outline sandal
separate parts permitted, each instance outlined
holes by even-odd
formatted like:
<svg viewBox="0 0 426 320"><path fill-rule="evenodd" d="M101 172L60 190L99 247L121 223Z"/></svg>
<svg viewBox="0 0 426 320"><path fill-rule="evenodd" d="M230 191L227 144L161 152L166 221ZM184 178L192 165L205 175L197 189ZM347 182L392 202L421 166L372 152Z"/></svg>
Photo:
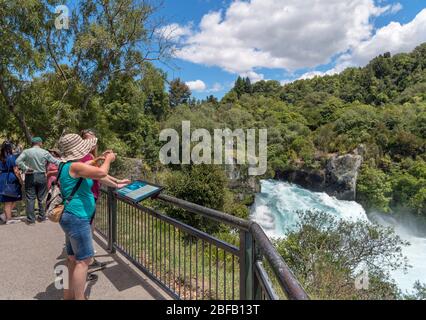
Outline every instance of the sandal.
<svg viewBox="0 0 426 320"><path fill-rule="evenodd" d="M107 263L103 262L99 262L98 260L94 259L93 258L93 263L89 265L89 270L92 269L104 269L107 265Z"/></svg>
<svg viewBox="0 0 426 320"><path fill-rule="evenodd" d="M92 274L88 274L87 277L87 282L96 282L98 279L98 275L91 273Z"/></svg>

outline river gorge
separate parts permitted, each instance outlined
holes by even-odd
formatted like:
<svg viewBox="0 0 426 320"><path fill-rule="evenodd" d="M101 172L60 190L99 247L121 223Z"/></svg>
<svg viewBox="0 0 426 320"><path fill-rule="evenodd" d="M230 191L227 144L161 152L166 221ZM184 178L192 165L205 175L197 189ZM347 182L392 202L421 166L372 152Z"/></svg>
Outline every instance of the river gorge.
<svg viewBox="0 0 426 320"><path fill-rule="evenodd" d="M363 207L355 201L347 201L339 200L322 192L312 192L296 185L285 182L272 180L263 180L261 183L261 192L256 195L256 199L251 211L251 219L259 223L270 238L284 237L288 231L294 230L298 218L297 211L313 210L326 212L335 217L340 219L356 221L356 220L373 221L385 227L392 227L399 236L404 240L409 242L411 245L403 248L403 253L408 259L410 267L407 272L399 271L392 271L391 275L401 290L411 292L416 281L426 282L426 235L419 232L414 232L412 224L410 226L400 223L389 215L379 214L367 214Z"/></svg>

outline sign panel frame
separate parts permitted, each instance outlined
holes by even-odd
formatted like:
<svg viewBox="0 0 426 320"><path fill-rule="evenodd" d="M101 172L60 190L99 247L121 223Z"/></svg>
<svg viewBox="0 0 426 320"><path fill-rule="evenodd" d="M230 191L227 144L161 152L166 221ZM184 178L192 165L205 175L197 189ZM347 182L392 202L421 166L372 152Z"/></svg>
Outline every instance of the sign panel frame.
<svg viewBox="0 0 426 320"><path fill-rule="evenodd" d="M150 183L146 181L140 180L135 180L127 186L123 188L116 190L115 192L118 196L129 200L134 203L139 203L147 199L154 198L158 196L164 189L164 187Z"/></svg>

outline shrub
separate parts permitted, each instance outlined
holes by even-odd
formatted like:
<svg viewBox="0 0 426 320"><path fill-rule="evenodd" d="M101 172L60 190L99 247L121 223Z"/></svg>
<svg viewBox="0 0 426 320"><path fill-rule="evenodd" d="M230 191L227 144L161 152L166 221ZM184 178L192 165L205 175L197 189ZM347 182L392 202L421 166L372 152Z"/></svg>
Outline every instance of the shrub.
<svg viewBox="0 0 426 320"><path fill-rule="evenodd" d="M388 275L388 271L407 268L407 262L401 251L402 246L409 244L399 238L392 229L386 229L364 221L345 221L337 219L327 213L307 211L299 214L299 220L296 230L289 233L286 238L274 241L278 250L310 296L314 299L395 299L399 298L399 292L395 284ZM355 283L362 267L368 271L369 285L365 290L356 290Z"/></svg>

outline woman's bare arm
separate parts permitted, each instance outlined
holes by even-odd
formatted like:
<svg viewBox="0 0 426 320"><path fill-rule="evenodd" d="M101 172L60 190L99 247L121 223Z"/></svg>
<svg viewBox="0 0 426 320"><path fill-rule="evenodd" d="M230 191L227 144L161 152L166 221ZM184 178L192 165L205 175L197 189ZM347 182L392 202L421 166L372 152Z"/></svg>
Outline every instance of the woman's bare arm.
<svg viewBox="0 0 426 320"><path fill-rule="evenodd" d="M96 180L100 180L107 177L110 168L110 164L115 160L115 154L111 153L105 157L105 161L100 168L88 165L84 163L79 163L77 162L72 164L70 170L70 175L74 178L87 178Z"/></svg>
<svg viewBox="0 0 426 320"><path fill-rule="evenodd" d="M119 180L115 178L108 175L108 176L100 180L100 183L106 186L115 188L119 189L124 187L131 183L131 181L129 180Z"/></svg>
<svg viewBox="0 0 426 320"><path fill-rule="evenodd" d="M115 178L115 177L108 175L107 178L108 180L114 183L118 183L118 179Z"/></svg>
<svg viewBox="0 0 426 320"><path fill-rule="evenodd" d="M105 178L99 180L101 184L106 186L109 187L117 188L117 183L111 179L110 180L110 176L106 176Z"/></svg>
<svg viewBox="0 0 426 320"><path fill-rule="evenodd" d="M13 168L14 173L18 180L22 187L24 184L24 182L23 182L21 174L19 168L16 166L14 167Z"/></svg>
<svg viewBox="0 0 426 320"><path fill-rule="evenodd" d="M131 180L127 179L119 179L115 177L108 175L107 178L111 181L117 184L130 184L131 182Z"/></svg>

